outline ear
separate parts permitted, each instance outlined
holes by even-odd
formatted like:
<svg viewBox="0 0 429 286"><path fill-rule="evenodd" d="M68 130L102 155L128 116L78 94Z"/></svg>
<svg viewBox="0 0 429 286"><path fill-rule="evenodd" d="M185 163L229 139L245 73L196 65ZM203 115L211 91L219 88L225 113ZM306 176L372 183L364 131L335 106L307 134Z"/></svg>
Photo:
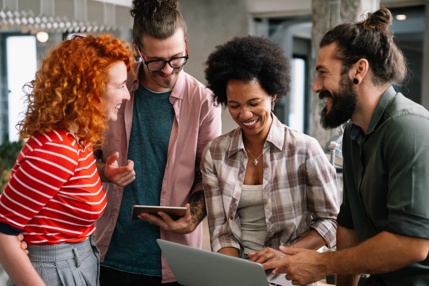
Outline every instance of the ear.
<svg viewBox="0 0 429 286"><path fill-rule="evenodd" d="M362 58L355 63L352 70L352 74L351 75L352 79L358 79L359 83L361 83L368 74L369 67L369 63L366 59Z"/></svg>
<svg viewBox="0 0 429 286"><path fill-rule="evenodd" d="M277 94L275 94L275 95L271 97L271 102L274 102L276 100L277 96Z"/></svg>

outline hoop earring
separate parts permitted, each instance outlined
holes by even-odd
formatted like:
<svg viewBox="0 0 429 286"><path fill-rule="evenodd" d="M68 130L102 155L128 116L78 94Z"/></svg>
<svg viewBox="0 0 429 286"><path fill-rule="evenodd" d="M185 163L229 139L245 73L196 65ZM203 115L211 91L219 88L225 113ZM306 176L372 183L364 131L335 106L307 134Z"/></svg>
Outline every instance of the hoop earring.
<svg viewBox="0 0 429 286"><path fill-rule="evenodd" d="M356 78L354 78L353 82L356 86L359 82L360 81Z"/></svg>

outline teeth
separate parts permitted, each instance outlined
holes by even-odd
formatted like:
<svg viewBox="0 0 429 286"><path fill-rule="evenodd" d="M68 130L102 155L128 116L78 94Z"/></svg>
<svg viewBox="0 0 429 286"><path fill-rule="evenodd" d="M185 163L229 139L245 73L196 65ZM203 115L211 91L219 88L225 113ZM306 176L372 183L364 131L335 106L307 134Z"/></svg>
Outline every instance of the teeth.
<svg viewBox="0 0 429 286"><path fill-rule="evenodd" d="M257 121L257 119L251 122L247 123L245 123L243 122L244 125L249 126L255 124Z"/></svg>
<svg viewBox="0 0 429 286"><path fill-rule="evenodd" d="M121 104L118 104L115 108L115 109L119 110L121 106Z"/></svg>

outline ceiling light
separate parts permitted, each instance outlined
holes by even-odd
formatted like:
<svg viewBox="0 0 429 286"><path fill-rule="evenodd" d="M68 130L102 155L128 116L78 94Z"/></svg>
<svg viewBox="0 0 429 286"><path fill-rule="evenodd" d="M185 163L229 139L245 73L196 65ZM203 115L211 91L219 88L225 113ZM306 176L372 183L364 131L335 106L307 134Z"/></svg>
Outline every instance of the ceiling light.
<svg viewBox="0 0 429 286"><path fill-rule="evenodd" d="M405 14L399 14L401 15L396 15L396 19L399 20L405 20L407 18Z"/></svg>
<svg viewBox="0 0 429 286"><path fill-rule="evenodd" d="M43 43L47 41L49 38L49 37L48 33L44 32L38 32L36 36L36 37L38 41Z"/></svg>

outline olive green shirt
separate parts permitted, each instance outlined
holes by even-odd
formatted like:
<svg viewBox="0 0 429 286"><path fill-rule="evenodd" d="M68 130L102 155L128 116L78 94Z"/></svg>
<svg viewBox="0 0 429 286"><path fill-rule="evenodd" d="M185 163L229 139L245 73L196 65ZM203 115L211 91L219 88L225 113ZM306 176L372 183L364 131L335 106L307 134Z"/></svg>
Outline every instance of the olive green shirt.
<svg viewBox="0 0 429 286"><path fill-rule="evenodd" d="M429 113L426 109L406 98L400 93L396 93L393 87L389 87L383 94L371 118L366 134L357 126L350 122L347 126L344 134L343 147L344 196L339 215L337 220L339 225L351 229L355 229L360 242L367 240L384 231L415 238L429 239ZM422 262L414 263L396 271L377 275L370 275L374 285L429 285L429 257ZM371 257L371 252L366 254Z"/></svg>

